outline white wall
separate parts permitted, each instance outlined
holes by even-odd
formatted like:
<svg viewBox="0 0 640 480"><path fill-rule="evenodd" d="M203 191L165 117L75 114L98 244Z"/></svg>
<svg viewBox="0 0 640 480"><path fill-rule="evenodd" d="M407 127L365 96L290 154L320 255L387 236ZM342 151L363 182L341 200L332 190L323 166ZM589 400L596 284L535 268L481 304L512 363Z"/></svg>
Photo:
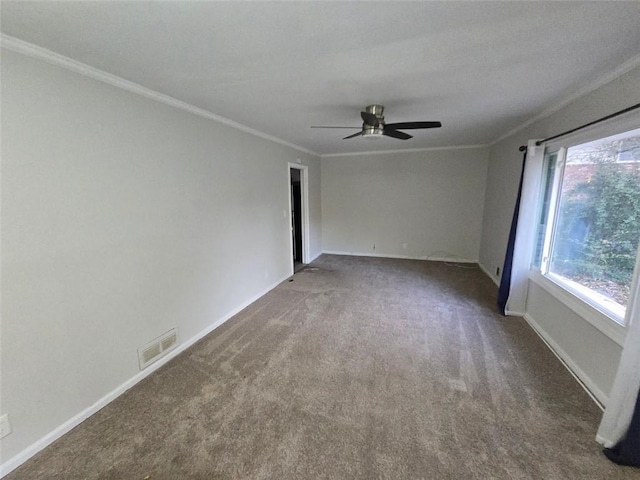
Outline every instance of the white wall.
<svg viewBox="0 0 640 480"><path fill-rule="evenodd" d="M14 432L0 443L1 461L6 462L138 374L137 348L177 325L182 342L191 339L291 274L290 227L288 223L288 163L300 158L309 167L311 258L317 257L321 250L320 165L319 158L22 55L2 50L2 368L0 413L9 413Z"/></svg>
<svg viewBox="0 0 640 480"><path fill-rule="evenodd" d="M557 299L532 281L529 285L526 307L527 311L526 318L536 330L541 331L542 335L557 353L562 357L572 370L601 402L605 403L612 386L615 372L611 368L617 368L621 352L620 346Z"/></svg>
<svg viewBox="0 0 640 480"><path fill-rule="evenodd" d="M521 167L522 153L517 150L520 145L526 145L528 139L545 138L565 131L640 102L640 68L636 68L572 102L550 115L535 122L492 146L489 156L489 165L480 254L480 263L490 272L495 272L496 267L502 268L508 235L516 197ZM545 291L530 284L527 311L528 316L535 321L544 334L565 354L567 363L574 365L584 382L602 393L599 399L606 403L621 351L621 347L567 308ZM586 339L583 343L576 339Z"/></svg>
<svg viewBox="0 0 640 480"><path fill-rule="evenodd" d="M487 165L487 148L460 148L410 152L322 157L322 204L323 250L328 252L420 258L431 257L454 257L474 261L478 260Z"/></svg>

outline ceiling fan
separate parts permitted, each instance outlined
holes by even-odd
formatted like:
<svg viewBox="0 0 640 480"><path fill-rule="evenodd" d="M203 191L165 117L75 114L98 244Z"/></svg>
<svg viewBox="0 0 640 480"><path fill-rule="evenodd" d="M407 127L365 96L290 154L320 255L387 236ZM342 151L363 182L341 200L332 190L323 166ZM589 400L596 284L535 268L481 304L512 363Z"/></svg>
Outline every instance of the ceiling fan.
<svg viewBox="0 0 640 480"><path fill-rule="evenodd" d="M412 138L413 136L399 130L437 128L441 127L441 122L437 121L406 122L385 124L383 113L384 109L383 105L369 105L360 113L363 121L362 127L321 126L313 126L310 128L347 128L352 129L361 128L361 131L343 138L346 139L354 138L360 136L367 138L379 138L386 136L404 140Z"/></svg>

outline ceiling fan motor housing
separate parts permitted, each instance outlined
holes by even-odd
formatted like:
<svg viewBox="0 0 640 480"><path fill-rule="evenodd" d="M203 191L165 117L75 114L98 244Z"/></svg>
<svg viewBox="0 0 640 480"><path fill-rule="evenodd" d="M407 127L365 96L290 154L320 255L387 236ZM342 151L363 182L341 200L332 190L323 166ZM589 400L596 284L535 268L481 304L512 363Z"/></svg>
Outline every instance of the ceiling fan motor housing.
<svg viewBox="0 0 640 480"><path fill-rule="evenodd" d="M381 124L377 126L373 126L367 125L367 123L363 124L362 132L362 136L382 136L384 131L384 127L383 124Z"/></svg>
<svg viewBox="0 0 640 480"><path fill-rule="evenodd" d="M373 104L375 105L370 105L365 108L365 112L373 114L379 117L382 117L384 111L384 107L381 105L377 105Z"/></svg>
<svg viewBox="0 0 640 480"><path fill-rule="evenodd" d="M382 138L384 135L384 128L385 126L383 112L385 108L381 105L374 105L370 105L365 108L365 113L375 116L375 121L371 118L367 118L363 113L363 122L361 135L365 138Z"/></svg>
<svg viewBox="0 0 640 480"><path fill-rule="evenodd" d="M373 104L375 105L370 105L365 108L365 112L376 116L378 120L376 125L369 125L365 123L363 127L371 126L375 127L384 125L384 115L383 117L384 107L381 105L377 105Z"/></svg>

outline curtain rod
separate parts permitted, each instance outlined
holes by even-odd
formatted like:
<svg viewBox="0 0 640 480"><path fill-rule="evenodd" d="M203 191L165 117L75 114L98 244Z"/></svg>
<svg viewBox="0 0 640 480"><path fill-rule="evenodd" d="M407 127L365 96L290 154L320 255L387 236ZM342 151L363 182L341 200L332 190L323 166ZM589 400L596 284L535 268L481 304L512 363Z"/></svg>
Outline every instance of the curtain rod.
<svg viewBox="0 0 640 480"><path fill-rule="evenodd" d="M640 108L640 103L634 105L591 122L588 123L575 128L545 139L536 142L536 147L548 141L570 134L585 128L593 125L610 119L626 113L633 110ZM519 148L522 150L522 147Z"/></svg>

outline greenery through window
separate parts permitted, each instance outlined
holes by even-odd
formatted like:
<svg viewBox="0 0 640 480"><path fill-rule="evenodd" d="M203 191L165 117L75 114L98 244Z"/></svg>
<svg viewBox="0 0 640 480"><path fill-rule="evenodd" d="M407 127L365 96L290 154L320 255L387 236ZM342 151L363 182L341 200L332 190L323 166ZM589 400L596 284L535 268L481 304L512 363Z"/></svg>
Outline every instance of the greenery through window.
<svg viewBox="0 0 640 480"><path fill-rule="evenodd" d="M629 297L640 236L640 128L629 132L578 145L547 155L547 169L544 196L546 203L543 207L543 230L539 235L542 251L537 255L543 274L552 275L583 292L587 291L589 299L598 303L614 303L610 309L621 322ZM555 188L555 208L549 203Z"/></svg>

